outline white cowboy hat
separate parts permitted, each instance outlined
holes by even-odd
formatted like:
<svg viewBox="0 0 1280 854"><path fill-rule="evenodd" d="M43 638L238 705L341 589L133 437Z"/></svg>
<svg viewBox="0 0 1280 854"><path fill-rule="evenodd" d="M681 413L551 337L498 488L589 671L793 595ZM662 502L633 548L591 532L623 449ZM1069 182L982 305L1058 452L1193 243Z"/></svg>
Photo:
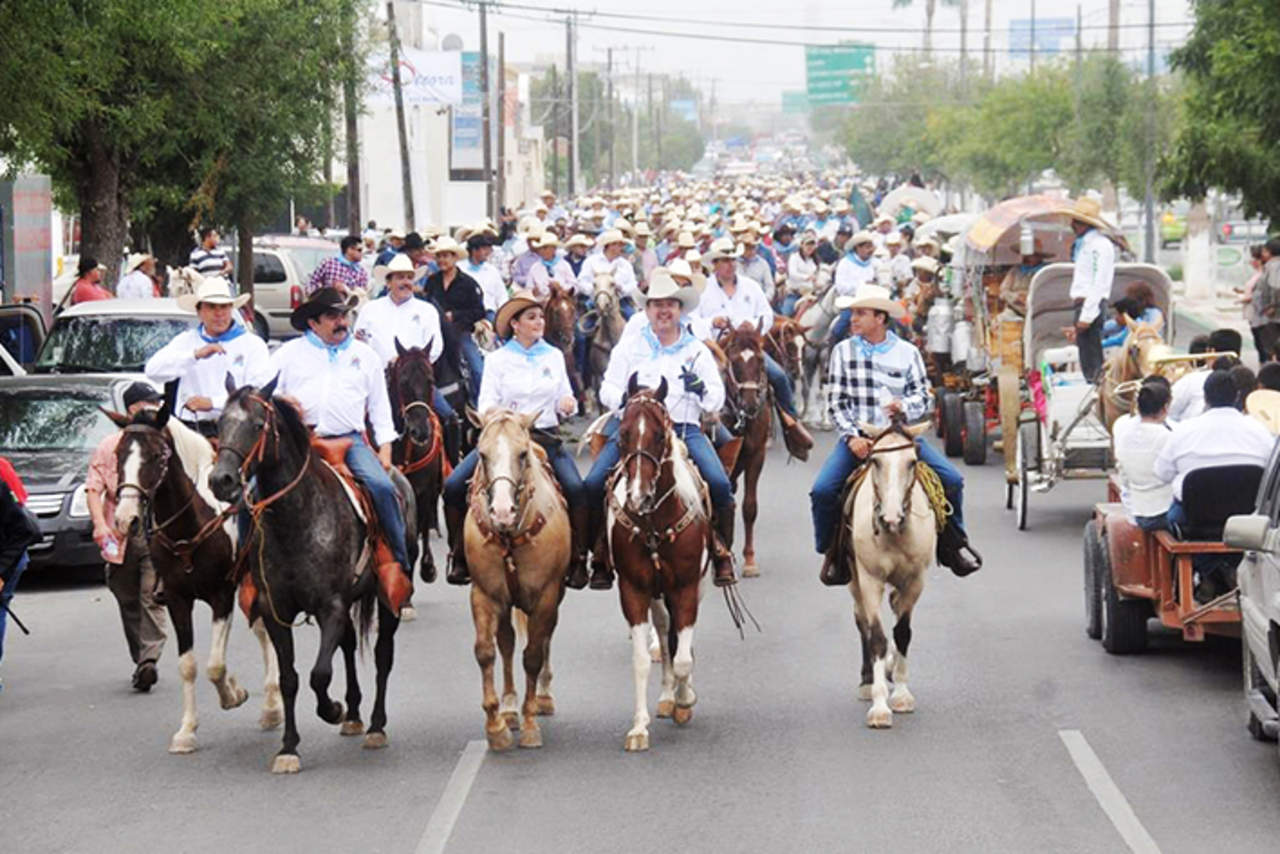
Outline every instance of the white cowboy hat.
<svg viewBox="0 0 1280 854"><path fill-rule="evenodd" d="M886 312L893 318L900 320L906 319L907 314L905 308L899 303L891 299L890 291L882 286L870 284L862 284L853 296L843 296L836 298L835 307L839 310L863 308Z"/></svg>
<svg viewBox="0 0 1280 854"><path fill-rule="evenodd" d="M511 324L517 314L527 308L537 306L542 306L543 302L535 297L529 290L518 290L497 310L494 321L494 327L499 339L508 339L512 333L510 328Z"/></svg>
<svg viewBox="0 0 1280 854"><path fill-rule="evenodd" d="M700 269L696 270L692 267L690 261L685 258L678 258L671 261L667 266L668 273L672 276L680 276L690 280L695 290L701 295L706 286L706 278Z"/></svg>
<svg viewBox="0 0 1280 854"><path fill-rule="evenodd" d="M893 231L886 235L884 239L885 246L892 245L901 245L903 241L901 233L897 231Z"/></svg>
<svg viewBox="0 0 1280 854"><path fill-rule="evenodd" d="M927 256L922 256L912 261L911 266L913 270L923 270L933 274L937 275L942 265L934 258Z"/></svg>
<svg viewBox="0 0 1280 854"><path fill-rule="evenodd" d="M687 313L691 311L697 306L700 296L694 286L681 286L676 283L667 268L660 267L654 269L650 274L647 293L640 293L636 295L635 300L642 308L649 300L676 299L681 302L683 312Z"/></svg>
<svg viewBox="0 0 1280 854"><path fill-rule="evenodd" d="M894 219L886 214L881 214L876 217L873 224L877 227L883 224L894 224Z"/></svg>
<svg viewBox="0 0 1280 854"><path fill-rule="evenodd" d="M384 236L388 239L394 239L405 240L405 233L403 229L398 227L392 227L387 229Z"/></svg>
<svg viewBox="0 0 1280 854"><path fill-rule="evenodd" d="M417 274L413 262L406 253L397 252L387 264L375 267L372 271L372 277L378 284L384 284L391 273L406 272L413 274L416 280Z"/></svg>
<svg viewBox="0 0 1280 854"><path fill-rule="evenodd" d="M852 251L859 245L865 243L874 243L875 239L871 232L864 230L860 230L851 236L844 246L845 251Z"/></svg>
<svg viewBox="0 0 1280 854"><path fill-rule="evenodd" d="M566 249L572 248L580 246L585 248L589 248L594 244L589 236L579 233L575 233L567 239L564 245Z"/></svg>
<svg viewBox="0 0 1280 854"><path fill-rule="evenodd" d="M450 253L460 257L465 254L462 246L453 238L447 235L443 235L435 240L430 246L430 250L435 256L444 253Z"/></svg>
<svg viewBox="0 0 1280 854"><path fill-rule="evenodd" d="M677 248L686 249L692 249L696 247L697 243L691 231L685 230L678 233L676 244Z"/></svg>
<svg viewBox="0 0 1280 854"><path fill-rule="evenodd" d="M551 248L556 248L560 246L560 242L557 236L552 231L546 231L532 243L532 248L536 249Z"/></svg>
<svg viewBox="0 0 1280 854"><path fill-rule="evenodd" d="M248 303L251 298L251 294L232 295L230 284L227 279L221 276L212 276L204 279L194 293L181 295L175 299L179 308L185 311L195 312L200 303L207 303L211 305L229 305L237 309Z"/></svg>
<svg viewBox="0 0 1280 854"><path fill-rule="evenodd" d="M596 245L602 248L614 243L627 243L626 238L619 229L614 228L606 230L600 234L596 241Z"/></svg>
<svg viewBox="0 0 1280 854"><path fill-rule="evenodd" d="M643 220L635 225L634 231L636 237L652 237L653 233L648 222Z"/></svg>
<svg viewBox="0 0 1280 854"><path fill-rule="evenodd" d="M145 261L154 257L147 253L135 253L130 255L125 266L125 272L130 273L139 268Z"/></svg>
<svg viewBox="0 0 1280 854"><path fill-rule="evenodd" d="M741 257L741 252L740 247L735 244L732 238L724 237L713 241L705 258L706 262L713 263L722 259L731 260L735 260Z"/></svg>

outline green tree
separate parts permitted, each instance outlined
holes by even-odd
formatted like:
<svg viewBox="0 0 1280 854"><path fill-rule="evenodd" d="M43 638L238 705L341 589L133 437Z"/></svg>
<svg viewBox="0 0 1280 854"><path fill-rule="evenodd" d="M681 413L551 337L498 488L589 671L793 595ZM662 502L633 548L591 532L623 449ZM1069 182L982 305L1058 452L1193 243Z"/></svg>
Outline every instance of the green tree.
<svg viewBox="0 0 1280 854"><path fill-rule="evenodd" d="M1139 94L1134 73L1114 55L1096 53L1090 55L1080 66L1078 77L1074 69L1070 72L1076 99L1073 122L1066 130L1063 156L1056 168L1057 173L1077 192L1107 181L1114 186L1119 186L1127 132L1132 130L1130 112Z"/></svg>

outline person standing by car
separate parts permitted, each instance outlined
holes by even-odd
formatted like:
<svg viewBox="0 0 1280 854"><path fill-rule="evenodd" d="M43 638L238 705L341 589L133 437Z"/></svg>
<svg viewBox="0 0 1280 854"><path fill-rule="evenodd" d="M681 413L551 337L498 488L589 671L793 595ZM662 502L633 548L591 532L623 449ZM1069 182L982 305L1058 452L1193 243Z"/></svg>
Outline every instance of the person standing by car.
<svg viewBox="0 0 1280 854"><path fill-rule="evenodd" d="M130 256L126 264L126 273L117 286L117 296L121 298L142 299L153 298L157 295L155 275L155 258L147 253L137 253Z"/></svg>
<svg viewBox="0 0 1280 854"><path fill-rule="evenodd" d="M325 287L333 287L345 295L351 294L358 290L368 290L368 275L361 262L363 255L363 244L361 238L350 234L342 238L339 244L339 255L328 258L317 267L308 281L305 291L308 296Z"/></svg>
<svg viewBox="0 0 1280 854"><path fill-rule="evenodd" d="M93 529L93 536L105 561L107 586L116 598L130 655L135 665L132 683L136 691L147 693L158 678L157 666L166 638L165 609L155 599L157 578L149 553L147 540L140 526L135 527L122 539L116 529L114 515L118 485L117 449L122 433L116 430L101 441L91 457L85 488ZM158 408L162 401L161 395L145 382L134 382L123 394L127 414L131 416L146 408Z"/></svg>
<svg viewBox="0 0 1280 854"><path fill-rule="evenodd" d="M196 293L177 297L179 307L196 313L201 322L197 327L183 331L148 359L144 369L148 379L159 384L178 382L174 411L185 424L210 439L217 434L217 421L227 398L226 377L230 374L237 387L248 385L259 387L269 382L272 376L267 345L242 323L235 322L234 312L248 301L249 294L233 297L226 279L215 277L203 281Z"/></svg>
<svg viewBox="0 0 1280 854"><path fill-rule="evenodd" d="M224 276L230 279L233 272L232 265L226 251L219 246L220 236L217 230L211 227L206 227L201 229L199 233L200 245L190 253L189 264L205 277Z"/></svg>
<svg viewBox="0 0 1280 854"><path fill-rule="evenodd" d="M42 538L38 522L24 506L27 498L25 487L9 462L0 456L0 664L3 660L5 633L9 607L28 560L27 549ZM4 683L0 681L0 691Z"/></svg>
<svg viewBox="0 0 1280 854"><path fill-rule="evenodd" d="M85 302L115 298L112 293L101 285L102 277L105 267L99 264L93 256L80 256L77 268L77 278L71 290L71 304L75 305Z"/></svg>

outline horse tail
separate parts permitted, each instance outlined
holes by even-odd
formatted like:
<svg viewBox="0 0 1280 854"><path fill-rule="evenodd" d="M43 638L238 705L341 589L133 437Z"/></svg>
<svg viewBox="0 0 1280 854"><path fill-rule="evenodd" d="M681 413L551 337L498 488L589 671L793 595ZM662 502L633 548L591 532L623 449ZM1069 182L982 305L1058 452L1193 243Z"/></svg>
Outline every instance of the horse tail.
<svg viewBox="0 0 1280 854"><path fill-rule="evenodd" d="M372 583L367 583L364 590L354 603L355 611L356 629L360 647L362 651L366 646L379 605L378 596L378 584L376 578L371 578Z"/></svg>

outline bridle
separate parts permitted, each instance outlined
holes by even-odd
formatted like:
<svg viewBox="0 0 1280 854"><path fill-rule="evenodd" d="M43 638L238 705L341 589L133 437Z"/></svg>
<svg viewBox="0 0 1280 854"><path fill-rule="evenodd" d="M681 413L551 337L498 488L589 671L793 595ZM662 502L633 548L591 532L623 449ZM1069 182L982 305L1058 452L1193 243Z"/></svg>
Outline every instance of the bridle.
<svg viewBox="0 0 1280 854"><path fill-rule="evenodd" d="M297 474L286 486L264 499L255 502L251 500L248 484L251 472L265 460L267 437L271 435L275 449L274 459L279 459L279 429L272 403L259 395L248 393L243 396L262 407L265 413L263 425L248 452L243 452L226 442L220 443L219 454L226 451L242 460L238 468L242 486L241 499L222 512L227 515L235 511L241 502L247 506L255 522L266 509L296 488L308 471L312 454L308 448Z"/></svg>
<svg viewBox="0 0 1280 854"><path fill-rule="evenodd" d="M396 465L402 474L408 475L424 469L438 459L443 449L441 421L425 398L399 405L400 422L407 425L409 413L419 408L426 409L432 436L426 445L422 444L409 435L406 429L403 433L404 460ZM396 359L390 367L391 374L389 386L394 390L396 401L400 401L401 359ZM416 459L412 459L411 448L426 447L426 453ZM429 372L428 389L434 388L434 378ZM425 362L429 369L429 361Z"/></svg>
<svg viewBox="0 0 1280 854"><path fill-rule="evenodd" d="M873 532L878 535L880 531L880 520L883 508L883 502L878 482L873 473L870 478L873 492L873 511L872 520ZM918 477L915 464L918 460L912 460L912 478L905 488L900 510L905 520L910 514L914 486ZM883 447L873 447L867 456L908 450L915 451L916 446L912 439L907 442Z"/></svg>
<svg viewBox="0 0 1280 854"><path fill-rule="evenodd" d="M749 350L743 348L732 352L725 352L728 363L726 374L726 385L731 405L735 415L735 422L732 432L739 433L762 412L767 402L765 391L766 384L757 380L749 381L739 381L735 372L735 366L744 352L752 352L755 358L759 359L763 370L763 348ZM743 391L755 391L756 395L753 405L749 407L743 405L742 396Z"/></svg>
<svg viewBox="0 0 1280 854"><path fill-rule="evenodd" d="M503 473L492 478L481 456L475 477L471 479L469 500L470 514L481 534L486 540L497 543L502 550L504 567L509 589L513 593L518 590L514 554L514 550L531 542L540 532L547 522L542 512L535 512L532 519L525 518L531 505L527 500L528 475L531 466L526 457L517 479ZM504 481L512 485L516 507L517 524L514 534L501 531L493 524L489 509L492 503L494 486ZM486 426L486 431L495 424L514 420L514 416L508 415L489 422ZM479 441L483 441L483 431Z"/></svg>

